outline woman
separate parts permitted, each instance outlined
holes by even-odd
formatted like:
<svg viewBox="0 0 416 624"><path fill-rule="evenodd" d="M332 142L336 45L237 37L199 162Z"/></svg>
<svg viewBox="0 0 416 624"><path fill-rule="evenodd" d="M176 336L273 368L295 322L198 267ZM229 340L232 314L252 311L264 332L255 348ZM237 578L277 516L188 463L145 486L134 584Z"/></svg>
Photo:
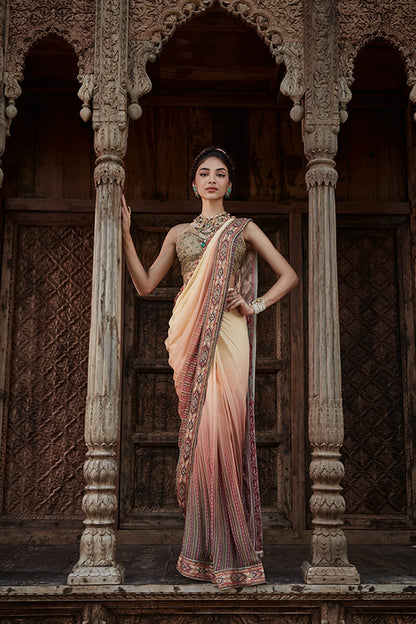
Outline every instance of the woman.
<svg viewBox="0 0 416 624"><path fill-rule="evenodd" d="M175 302L166 342L178 397L181 422L179 437L180 454L177 470L177 494L179 504L186 518L182 548L177 567L180 573L189 578L213 581L220 589L265 583L264 571L260 558L262 551L262 533L255 442L253 404L255 315L276 302L296 286L298 280L295 272L262 231L251 220L231 217L224 209L223 200L230 195L234 178L234 167L230 157L222 148L210 147L198 154L190 171L194 194L202 200L201 214L191 223L179 224L168 232L158 257L146 273L138 257L130 233L130 211L123 196L122 210L123 226L123 248L128 269L138 293L143 296L154 290L178 256L184 282ZM260 298L256 300L256 251L266 260L278 276L276 283Z"/></svg>

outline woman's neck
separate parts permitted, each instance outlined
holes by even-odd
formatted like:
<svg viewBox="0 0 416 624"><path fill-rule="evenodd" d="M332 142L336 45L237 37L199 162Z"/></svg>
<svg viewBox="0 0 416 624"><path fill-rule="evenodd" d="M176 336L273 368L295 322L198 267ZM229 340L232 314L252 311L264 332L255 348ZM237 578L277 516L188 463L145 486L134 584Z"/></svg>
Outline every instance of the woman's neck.
<svg viewBox="0 0 416 624"><path fill-rule="evenodd" d="M215 200L209 201L211 200L203 200L202 205L201 214L206 217L213 217L225 211L224 207L222 197L221 199Z"/></svg>

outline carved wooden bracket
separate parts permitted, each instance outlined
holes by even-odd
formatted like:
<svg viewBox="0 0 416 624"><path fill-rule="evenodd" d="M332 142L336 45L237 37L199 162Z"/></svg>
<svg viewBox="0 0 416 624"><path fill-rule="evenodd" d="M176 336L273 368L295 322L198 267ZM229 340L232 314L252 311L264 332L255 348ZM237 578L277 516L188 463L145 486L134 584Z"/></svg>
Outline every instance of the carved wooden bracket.
<svg viewBox="0 0 416 624"><path fill-rule="evenodd" d="M131 119L136 120L142 115L142 109L138 102L139 99L150 91L152 87L151 81L146 71L146 66L148 61L154 62L160 50L160 44L149 42L151 41L136 41L134 40L129 42L128 75L128 91L131 102L128 108L128 112Z"/></svg>
<svg viewBox="0 0 416 624"><path fill-rule="evenodd" d="M8 121L7 136L11 135L10 134L10 126L11 122L17 114L17 109L15 105L15 101L19 98L22 92L19 82L20 76L13 72L5 71L4 74L4 94L7 99L8 103L5 110L7 119Z"/></svg>
<svg viewBox="0 0 416 624"><path fill-rule="evenodd" d="M80 112L80 116L84 122L88 122L91 117L91 110L89 104L92 98L94 89L94 74L84 74L78 76L78 81L80 82L81 86L78 92L78 96L82 102L82 108Z"/></svg>
<svg viewBox="0 0 416 624"><path fill-rule="evenodd" d="M238 17L254 28L269 48L277 63L284 63L287 71L281 85L281 92L291 98L294 104L290 114L293 120L299 121L303 116L304 81L303 76L303 37L302 2L282 1L273 0L267 4L253 0L219 0L219 4L229 13ZM147 0L134 0L130 3L129 42L129 76L128 91L131 101L128 113L133 120L139 118L142 112L138 100L151 90L151 82L146 72L147 61L154 61L161 51L163 45L174 33L178 24L184 23L197 14L201 13L214 4L214 0L200 0L192 2L182 0L173 4L167 0L156 3Z"/></svg>

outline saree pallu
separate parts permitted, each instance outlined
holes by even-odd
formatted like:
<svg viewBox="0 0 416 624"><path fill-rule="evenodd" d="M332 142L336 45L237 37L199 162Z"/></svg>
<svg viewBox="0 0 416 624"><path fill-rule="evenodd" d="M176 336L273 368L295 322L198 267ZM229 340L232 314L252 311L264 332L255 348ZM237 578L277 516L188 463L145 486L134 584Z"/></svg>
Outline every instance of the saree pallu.
<svg viewBox="0 0 416 624"><path fill-rule="evenodd" d="M179 436L180 453L177 470L177 494L179 504L185 516L185 527L182 548L177 567L181 575L200 580L210 580L220 588L259 584L265 582L263 567L259 558L262 547L262 531L254 429L254 317L244 317L236 310L224 312L237 241L248 220L232 218L221 227L211 240L191 277L177 298L170 322L166 346L169 352L169 362L174 371L175 387L178 395L181 424ZM248 300L255 295L255 254L248 253L240 271L238 287Z"/></svg>

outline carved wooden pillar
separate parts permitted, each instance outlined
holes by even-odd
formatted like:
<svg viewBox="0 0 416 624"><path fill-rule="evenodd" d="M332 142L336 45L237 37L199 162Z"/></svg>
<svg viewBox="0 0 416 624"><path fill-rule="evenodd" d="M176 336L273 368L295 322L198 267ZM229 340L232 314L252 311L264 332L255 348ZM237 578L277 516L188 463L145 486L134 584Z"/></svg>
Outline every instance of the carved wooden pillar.
<svg viewBox="0 0 416 624"><path fill-rule="evenodd" d="M96 204L91 322L85 436L88 450L84 473L87 484L83 502L85 528L81 537L80 558L67 580L71 584L118 584L124 580L124 569L116 561L115 519L117 508L116 488L118 472L117 453L120 423L120 398L122 259L120 216L121 191L124 178L123 158L126 150L127 132L127 97L126 93L128 0L98 0L97 5L97 33L95 63L95 79L96 91L93 108L93 123L97 164L95 171Z"/></svg>
<svg viewBox="0 0 416 624"><path fill-rule="evenodd" d="M311 546L312 562L302 565L306 583L322 584L359 583L359 576L355 568L348 561L346 540L342 528L341 516L345 508L340 482L344 473L339 451L343 441L343 424L337 278L335 196L337 176L334 159L337 149L337 135L339 128L339 106L336 87L338 78L337 63L336 0L306 0L305 5L305 79L306 83L304 141L305 151L308 161L306 180L309 196L309 433L312 450L312 461L310 466L313 494L310 501L314 527Z"/></svg>
<svg viewBox="0 0 416 624"><path fill-rule="evenodd" d="M6 144L7 128L6 112L5 107L4 87L2 83L2 87L0 95L0 159L2 158L4 153ZM5 42L5 22L6 8L3 2L0 11L0 41ZM0 62L1 76L4 76L5 63L4 52L4 43L0 47ZM3 183L3 171L1 167L1 159L0 162L0 188Z"/></svg>

